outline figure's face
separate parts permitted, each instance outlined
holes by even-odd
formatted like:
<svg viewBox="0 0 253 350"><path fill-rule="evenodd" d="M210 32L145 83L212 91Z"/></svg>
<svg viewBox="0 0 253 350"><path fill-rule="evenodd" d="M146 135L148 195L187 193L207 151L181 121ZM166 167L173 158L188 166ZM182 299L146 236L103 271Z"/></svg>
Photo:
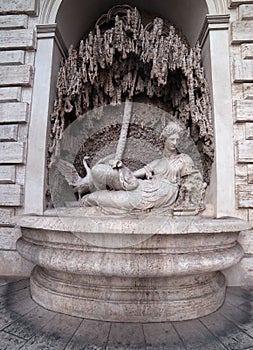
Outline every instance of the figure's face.
<svg viewBox="0 0 253 350"><path fill-rule="evenodd" d="M179 134L176 133L166 138L165 143L165 147L164 145L165 150L171 151L175 151L177 148L178 143L179 139Z"/></svg>

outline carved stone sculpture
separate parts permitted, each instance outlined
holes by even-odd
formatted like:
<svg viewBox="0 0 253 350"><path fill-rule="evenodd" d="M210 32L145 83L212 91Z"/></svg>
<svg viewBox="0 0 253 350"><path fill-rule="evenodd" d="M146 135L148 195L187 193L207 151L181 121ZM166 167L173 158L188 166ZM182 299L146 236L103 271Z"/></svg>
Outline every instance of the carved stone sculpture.
<svg viewBox="0 0 253 350"><path fill-rule="evenodd" d="M188 155L179 153L176 147L180 136L181 128L174 122L170 122L161 133L164 140L164 146L163 157L152 161L141 169L137 170L133 173L128 169L113 155L107 157L101 160L93 167L91 172L96 191L83 197L80 202L81 206L97 206L108 212L115 213L119 212L144 211L154 210L157 212L163 212L176 206L177 199L180 199L178 204L183 208L187 210L192 209L195 214L204 209L203 202L204 191L206 186L199 171L196 168L192 160ZM198 195L194 195L197 191Z"/></svg>

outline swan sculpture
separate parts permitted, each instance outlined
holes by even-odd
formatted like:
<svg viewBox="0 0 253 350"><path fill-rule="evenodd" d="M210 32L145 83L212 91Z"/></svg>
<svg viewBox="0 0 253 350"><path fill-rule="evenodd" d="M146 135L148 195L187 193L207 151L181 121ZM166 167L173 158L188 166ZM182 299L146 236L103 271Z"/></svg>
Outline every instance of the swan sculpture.
<svg viewBox="0 0 253 350"><path fill-rule="evenodd" d="M74 192L78 194L78 200L80 200L82 195L91 192L91 191L93 187L93 181L92 177L91 170L88 165L86 160L90 158L88 156L84 156L83 161L83 165L86 171L86 175L85 177L81 177L78 173L74 165L66 161L61 159L57 161L56 166L57 168L64 177L68 183L69 185L74 187Z"/></svg>

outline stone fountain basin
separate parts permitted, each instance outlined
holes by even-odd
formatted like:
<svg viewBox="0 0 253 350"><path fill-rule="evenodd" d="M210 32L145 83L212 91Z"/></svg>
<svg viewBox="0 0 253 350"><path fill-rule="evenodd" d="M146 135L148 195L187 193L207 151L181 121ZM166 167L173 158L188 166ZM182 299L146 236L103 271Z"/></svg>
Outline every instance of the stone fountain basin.
<svg viewBox="0 0 253 350"><path fill-rule="evenodd" d="M22 231L22 236L17 243L17 249L22 256L36 265L31 276L31 291L33 299L41 305L52 310L86 318L120 322L150 322L175 321L196 318L209 314L221 306L224 300L226 284L221 270L228 268L240 261L243 251L237 241L239 233L250 228L250 224L236 218L225 218L217 219L194 217L180 217L152 216L151 214L130 216L114 216L102 215L86 208L48 210L44 216L24 216L19 219L18 223Z"/></svg>

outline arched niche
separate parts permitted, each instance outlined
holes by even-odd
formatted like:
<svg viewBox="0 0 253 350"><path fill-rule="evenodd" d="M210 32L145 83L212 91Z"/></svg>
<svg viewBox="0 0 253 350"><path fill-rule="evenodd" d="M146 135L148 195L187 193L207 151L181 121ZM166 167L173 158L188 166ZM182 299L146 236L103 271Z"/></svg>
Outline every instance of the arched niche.
<svg viewBox="0 0 253 350"><path fill-rule="evenodd" d="M179 0L176 4L171 0L165 2L161 0L131 0L126 3L165 18L181 30L193 47L198 39L202 49L202 59L210 89L213 111L216 150L208 199L213 212L216 217L233 214L235 206L234 183L233 125L232 118L231 91L229 57L229 16L225 0ZM97 0L89 1L75 1L74 6L72 0L45 0L41 8L40 23L37 27L37 37L38 41L35 64L34 89L29 130L28 151L25 196L25 213L43 214L45 205L46 183L46 161L49 120L49 115L52 110L55 94L56 80L61 60L66 54L70 44L77 44L83 36L92 26L98 17L116 4L124 4L125 1L106 0L102 2ZM224 149L230 149L231 153L225 154ZM37 164L36 169L33 164Z"/></svg>

